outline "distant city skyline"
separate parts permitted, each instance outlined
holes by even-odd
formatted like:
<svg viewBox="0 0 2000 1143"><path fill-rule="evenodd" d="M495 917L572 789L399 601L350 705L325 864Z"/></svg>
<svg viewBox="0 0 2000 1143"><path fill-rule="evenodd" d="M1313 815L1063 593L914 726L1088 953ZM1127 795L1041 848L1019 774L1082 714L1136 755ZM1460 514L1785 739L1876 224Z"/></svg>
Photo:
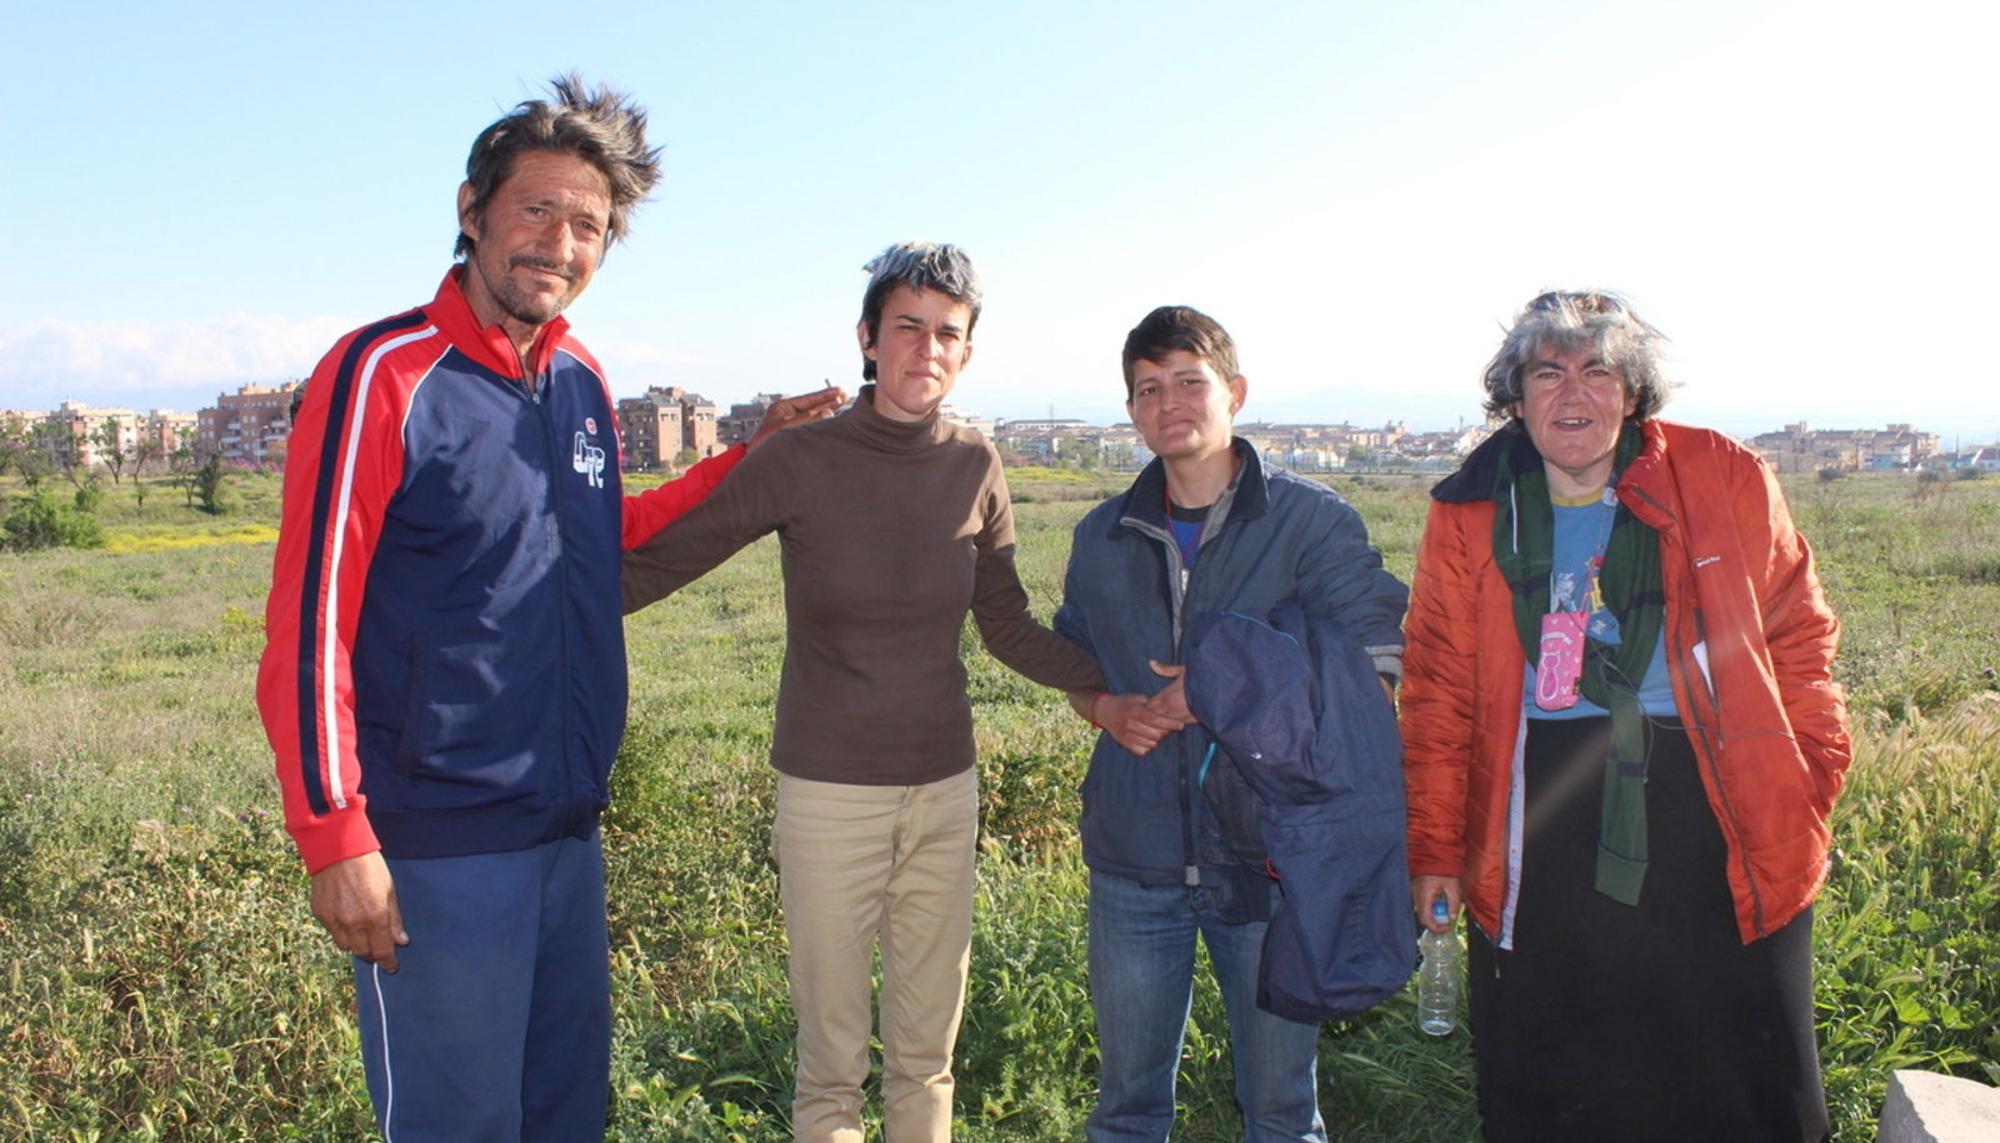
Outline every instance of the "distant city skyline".
<svg viewBox="0 0 2000 1143"><path fill-rule="evenodd" d="M22 435L71 476L102 467L116 477L128 463L136 476L146 460L184 467L204 458L266 466L285 464L293 434L292 416L305 392L295 381L276 386L245 385L195 414L66 403L53 412L0 412L8 436ZM1396 419L1379 425L1338 422L1236 421L1237 435L1274 466L1306 473L1336 472L1356 466L1443 472L1457 467L1493 430L1483 425L1427 431ZM1796 421L1742 438L1782 475L1833 470L1910 473L1922 469L2000 469L2000 447L1948 441L1913 424L1837 428ZM777 395L768 393L725 405L701 393L678 387L651 387L641 396L617 400L618 466L629 471L653 471L685 465L751 438ZM939 412L945 419L986 434L1007 464L1066 462L1131 470L1153 459L1141 433L1129 422L1102 423L1055 416L996 420L946 402Z"/></svg>
<svg viewBox="0 0 2000 1143"><path fill-rule="evenodd" d="M1396 422L1417 434L1482 425L1485 417L1475 401L1456 414L1450 413L1451 399L1413 399L1411 405L1432 404L1451 420L1394 410L1392 400L1370 395L1365 407L1374 412L1314 413L1311 402L1288 401L1285 410L1261 409L1253 398L1238 417L1238 424L1352 425L1358 428L1377 428ZM1954 431L1949 424L1902 416L1866 421L1797 413L1759 422L1746 417L1734 423L1700 422L1744 440L1802 422L1817 431L1880 431L1893 424L1910 424L1916 431L1937 434L1943 451L1954 452L2000 443L2000 429ZM1130 422L1120 405L1065 408L1062 404L1001 415L967 400L963 386L946 401L965 417L997 421L1074 420L1106 428ZM127 408L142 414L158 409L190 415L216 406L218 396L235 396L240 385L221 390L193 385L184 392L209 394L182 404L136 404L130 401L64 398L94 408ZM757 394L781 391L767 388L753 393L725 393L695 384L678 385L726 410L735 404L748 404ZM59 402L43 407L25 407L0 399L0 410L49 413L65 402ZM301 377L244 383L254 387L277 387L306 379ZM614 398L624 401L644 395L641 391L626 392L614 385ZM1662 416L1677 420L1671 400ZM853 395L863 383L857 380L844 386ZM793 387L792 392L802 391L815 385ZM1979 421L1969 417L1965 423L1975 425ZM152 397L163 391L145 390Z"/></svg>

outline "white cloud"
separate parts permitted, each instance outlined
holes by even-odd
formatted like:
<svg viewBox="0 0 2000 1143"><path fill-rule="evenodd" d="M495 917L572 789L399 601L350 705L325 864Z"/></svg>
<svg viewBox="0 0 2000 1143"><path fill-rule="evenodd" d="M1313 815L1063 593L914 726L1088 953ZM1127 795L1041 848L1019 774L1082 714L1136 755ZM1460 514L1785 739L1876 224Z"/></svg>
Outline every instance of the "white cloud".
<svg viewBox="0 0 2000 1143"><path fill-rule="evenodd" d="M682 351L645 336L601 336L594 326L577 329L585 346L605 368L615 394L622 396L638 395L650 385L678 385L702 392L700 381L705 375L701 369L702 358L699 354ZM717 394L703 393L713 399Z"/></svg>
<svg viewBox="0 0 2000 1143"><path fill-rule="evenodd" d="M303 378L337 338L359 323L345 317L235 313L180 323L145 320L64 321L46 319L0 329L0 389L9 405L39 405L112 394L178 393L205 387L224 390L241 384Z"/></svg>

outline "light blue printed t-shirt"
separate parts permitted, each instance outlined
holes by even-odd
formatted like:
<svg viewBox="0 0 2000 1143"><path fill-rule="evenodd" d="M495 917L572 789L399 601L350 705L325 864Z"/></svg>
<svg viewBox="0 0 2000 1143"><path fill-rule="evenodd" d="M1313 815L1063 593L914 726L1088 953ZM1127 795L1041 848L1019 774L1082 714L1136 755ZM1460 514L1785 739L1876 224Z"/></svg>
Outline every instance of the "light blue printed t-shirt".
<svg viewBox="0 0 2000 1143"><path fill-rule="evenodd" d="M1593 563L1600 557L1608 541L1615 510L1614 494L1608 491L1603 499L1580 507L1553 503L1554 527L1550 604L1552 611L1577 611L1595 603L1588 625L1589 637L1613 646L1621 642L1617 617L1597 600L1591 600ZM1649 715L1670 716L1678 714L1665 661L1665 638L1662 632L1639 688L1641 708ZM1544 710L1535 704L1535 667L1532 661L1525 668L1524 706L1528 717L1546 719L1608 718L1608 710L1581 696L1573 706L1559 711Z"/></svg>

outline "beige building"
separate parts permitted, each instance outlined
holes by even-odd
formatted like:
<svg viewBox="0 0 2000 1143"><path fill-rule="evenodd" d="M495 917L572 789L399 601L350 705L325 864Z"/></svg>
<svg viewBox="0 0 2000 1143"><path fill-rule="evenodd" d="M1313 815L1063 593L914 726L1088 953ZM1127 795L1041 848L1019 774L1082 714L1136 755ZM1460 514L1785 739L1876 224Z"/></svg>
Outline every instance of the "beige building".
<svg viewBox="0 0 2000 1143"><path fill-rule="evenodd" d="M191 445L198 430L198 414L177 412L167 409L155 409L148 412L140 422L141 441L148 446L152 459L147 462L149 471L164 464L180 446L184 435Z"/></svg>
<svg viewBox="0 0 2000 1143"><path fill-rule="evenodd" d="M1035 463L1055 464L1065 459L1077 459L1087 452L1095 458L1099 445L1098 437L1104 430L1080 419L1068 418L1018 419L993 422L981 435ZM979 423L977 419L954 415L959 423Z"/></svg>
<svg viewBox="0 0 2000 1143"><path fill-rule="evenodd" d="M291 426L290 407L298 382L287 382L277 386L243 385L233 394L219 394L217 405L199 411L196 421L195 448L202 457L219 453L224 459L253 463L282 463Z"/></svg>
<svg viewBox="0 0 2000 1143"><path fill-rule="evenodd" d="M747 442L754 433L771 405L783 399L783 394L771 393L758 393L748 402L732 404L727 413L717 417L717 443L724 447Z"/></svg>
<svg viewBox="0 0 2000 1143"><path fill-rule="evenodd" d="M89 469L107 465L109 458L101 438L105 425L115 419L118 426L118 446L130 472L138 473L142 458L147 472L158 472L180 443L182 429L193 430L197 416L160 408L141 413L129 408L97 407L69 401L53 411L31 410L0 410L0 427L30 438L57 463L72 463Z"/></svg>
<svg viewBox="0 0 2000 1143"><path fill-rule="evenodd" d="M1909 423L1890 423L1883 429L1814 430L1803 421L1785 425L1780 431L1756 435L1748 443L1780 473L1796 473L1822 469L1896 471L1919 467L1939 452L1939 434L1918 431Z"/></svg>
<svg viewBox="0 0 2000 1143"><path fill-rule="evenodd" d="M135 450L141 431L141 419L134 410L127 408L96 407L68 400L54 411L46 415L40 428L44 445L59 463L69 462L86 469L106 463L108 459L99 438L107 424L115 420L118 426L118 445L121 453L129 457Z"/></svg>
<svg viewBox="0 0 2000 1143"><path fill-rule="evenodd" d="M719 407L701 396L677 387L651 387L641 397L621 399L617 405L623 452L623 466L627 471L671 468L682 450L692 450L699 459L716 455L724 447L718 438Z"/></svg>

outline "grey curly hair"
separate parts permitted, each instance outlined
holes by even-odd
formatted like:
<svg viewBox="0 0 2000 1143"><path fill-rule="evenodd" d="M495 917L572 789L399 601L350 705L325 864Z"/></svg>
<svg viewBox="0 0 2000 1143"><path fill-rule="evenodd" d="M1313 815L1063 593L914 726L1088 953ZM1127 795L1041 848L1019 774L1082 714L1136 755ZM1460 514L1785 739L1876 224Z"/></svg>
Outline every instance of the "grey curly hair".
<svg viewBox="0 0 2000 1143"><path fill-rule="evenodd" d="M1666 337L1640 317L1620 295L1605 291L1546 291L1524 305L1484 372L1487 413L1513 417L1523 396L1523 373L1534 360L1588 346L1622 371L1627 392L1637 399L1632 420L1644 420L1658 413L1667 400L1671 386L1663 371L1661 358Z"/></svg>

